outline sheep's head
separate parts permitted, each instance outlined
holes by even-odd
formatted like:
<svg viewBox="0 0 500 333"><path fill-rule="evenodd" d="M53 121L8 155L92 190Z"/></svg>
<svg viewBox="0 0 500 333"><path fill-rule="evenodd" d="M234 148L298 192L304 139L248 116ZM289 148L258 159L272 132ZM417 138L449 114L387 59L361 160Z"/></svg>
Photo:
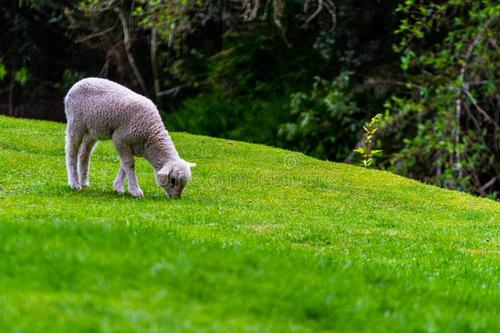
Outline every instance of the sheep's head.
<svg viewBox="0 0 500 333"><path fill-rule="evenodd" d="M195 163L191 163L180 159L179 160L171 161L167 162L156 174L157 183L164 189L167 195L171 198L180 198L183 190L186 185L191 178L191 169L197 165Z"/></svg>

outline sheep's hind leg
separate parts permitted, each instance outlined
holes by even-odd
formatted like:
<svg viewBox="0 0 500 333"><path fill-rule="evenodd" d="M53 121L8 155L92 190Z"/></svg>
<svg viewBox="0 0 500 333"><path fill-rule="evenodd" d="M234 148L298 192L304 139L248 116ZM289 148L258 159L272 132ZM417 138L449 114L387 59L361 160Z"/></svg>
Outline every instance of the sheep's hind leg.
<svg viewBox="0 0 500 333"><path fill-rule="evenodd" d="M81 189L78 172L78 152L83 136L83 134L68 123L67 131L66 136L66 145L65 149L66 153L66 162L68 178L68 182L71 188L79 190Z"/></svg>
<svg viewBox="0 0 500 333"><path fill-rule="evenodd" d="M119 170L116 178L113 185L114 190L119 194L123 194L124 192L124 188L126 176L125 168L124 170L123 164L120 164L120 168Z"/></svg>
<svg viewBox="0 0 500 333"><path fill-rule="evenodd" d="M113 141L122 161L122 167L124 170L128 179L128 190L131 195L135 197L142 197L144 196L143 192L140 187L136 176L135 169L135 163L133 154L130 146L122 142L113 139Z"/></svg>
<svg viewBox="0 0 500 333"><path fill-rule="evenodd" d="M89 172L90 158L94 147L97 141L89 136L88 135L84 137L79 150L78 161L79 175L80 183L81 187L90 187L89 178Z"/></svg>

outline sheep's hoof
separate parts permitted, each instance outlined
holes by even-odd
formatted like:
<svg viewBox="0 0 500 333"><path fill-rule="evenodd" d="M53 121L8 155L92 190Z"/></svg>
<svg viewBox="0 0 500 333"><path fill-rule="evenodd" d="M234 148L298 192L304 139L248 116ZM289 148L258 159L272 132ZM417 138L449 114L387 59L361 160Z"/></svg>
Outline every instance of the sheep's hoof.
<svg viewBox="0 0 500 333"><path fill-rule="evenodd" d="M90 184L82 184L81 186L82 190L83 188L87 189L90 188Z"/></svg>
<svg viewBox="0 0 500 333"><path fill-rule="evenodd" d="M114 190L117 194L122 195L124 194L125 190L124 186L122 186L114 184L113 187Z"/></svg>
<svg viewBox="0 0 500 333"><path fill-rule="evenodd" d="M75 190L80 190L83 188L78 184L70 184L70 187Z"/></svg>
<svg viewBox="0 0 500 333"><path fill-rule="evenodd" d="M138 190L130 191L130 193L133 197L138 198L142 198L144 197L144 193L140 189Z"/></svg>

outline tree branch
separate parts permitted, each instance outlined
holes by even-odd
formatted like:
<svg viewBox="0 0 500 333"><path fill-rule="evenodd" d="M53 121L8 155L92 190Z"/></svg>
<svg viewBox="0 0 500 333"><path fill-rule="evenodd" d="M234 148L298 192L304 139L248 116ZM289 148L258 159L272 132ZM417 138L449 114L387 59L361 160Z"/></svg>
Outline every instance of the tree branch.
<svg viewBox="0 0 500 333"><path fill-rule="evenodd" d="M135 62L135 60L131 51L131 46L130 35L126 17L122 10L118 8L117 12L122 25L123 33L123 41L125 49L126 54L130 65L139 84L144 95L149 95L147 89L145 82Z"/></svg>
<svg viewBox="0 0 500 333"><path fill-rule="evenodd" d="M331 15L331 19L332 25L331 32L335 29L337 23L336 12L336 6L332 0L316 0L317 4L317 7L313 14L308 17L306 21L300 28L306 28L324 9ZM305 0L303 10L305 14L309 9L309 4L312 0Z"/></svg>
<svg viewBox="0 0 500 333"><path fill-rule="evenodd" d="M494 125L497 130L500 129L500 127L488 114L485 110L480 107L475 99L472 95L469 90L469 84L465 80L465 76L468 65L468 62L471 57L473 52L476 47L481 41L489 25L494 20L495 16L491 16L485 23L482 27L473 41L469 46L465 55L460 71L459 80L462 86L462 90L482 116L489 122Z"/></svg>
<svg viewBox="0 0 500 333"><path fill-rule="evenodd" d="M323 0L317 0L318 5L316 11L311 15L301 27L302 28L306 28L309 24L315 17L319 15L323 8ZM309 1L306 1L305 5L308 4Z"/></svg>
<svg viewBox="0 0 500 333"><path fill-rule="evenodd" d="M83 43L93 38L102 36L112 31L116 26L117 21L114 25L109 28L99 32L96 32L81 38L76 41L78 43Z"/></svg>
<svg viewBox="0 0 500 333"><path fill-rule="evenodd" d="M157 95L160 97L165 96L176 96L182 88L183 88L189 85L185 84L184 85L180 85L167 90L161 91L159 91Z"/></svg>
<svg viewBox="0 0 500 333"><path fill-rule="evenodd" d="M158 70L157 63L157 28L155 27L154 26L151 30L150 53L151 65L153 77L154 84L154 88L155 96L157 104L160 104L160 94L159 96L160 88L160 83Z"/></svg>

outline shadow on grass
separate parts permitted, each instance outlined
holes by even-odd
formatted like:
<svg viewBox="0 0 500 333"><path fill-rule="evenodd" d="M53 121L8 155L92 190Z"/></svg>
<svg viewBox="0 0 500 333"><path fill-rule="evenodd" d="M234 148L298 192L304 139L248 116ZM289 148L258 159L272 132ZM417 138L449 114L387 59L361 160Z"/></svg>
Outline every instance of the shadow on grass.
<svg viewBox="0 0 500 333"><path fill-rule="evenodd" d="M123 194L119 194L113 190L109 189L96 188L94 187L89 188L85 188L81 190L76 190L72 189L67 186L59 185L52 187L51 195L57 196L61 195L68 196L74 198L80 198L100 200L128 200L132 202L139 202L162 201L168 202L171 201L178 201L169 199L166 195L160 192L149 193L145 193L145 196L142 198L135 198L127 192ZM45 190L43 194L48 194Z"/></svg>

